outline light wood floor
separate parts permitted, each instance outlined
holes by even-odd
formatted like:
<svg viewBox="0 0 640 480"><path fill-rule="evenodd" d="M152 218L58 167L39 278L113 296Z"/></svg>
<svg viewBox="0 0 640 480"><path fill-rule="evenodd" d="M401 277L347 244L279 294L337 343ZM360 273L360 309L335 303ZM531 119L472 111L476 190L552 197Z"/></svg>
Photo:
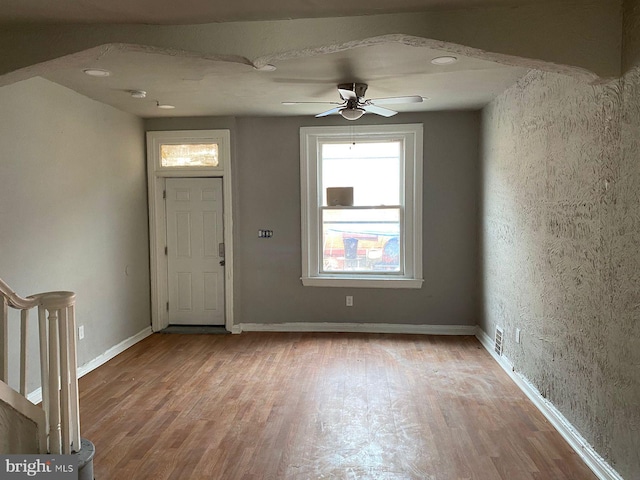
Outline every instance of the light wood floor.
<svg viewBox="0 0 640 480"><path fill-rule="evenodd" d="M238 335L152 335L80 380L82 433L96 445L95 470L96 480L195 479L248 480L288 479L447 480L459 479L498 480L593 480L597 479L474 338L408 335L247 333Z"/></svg>

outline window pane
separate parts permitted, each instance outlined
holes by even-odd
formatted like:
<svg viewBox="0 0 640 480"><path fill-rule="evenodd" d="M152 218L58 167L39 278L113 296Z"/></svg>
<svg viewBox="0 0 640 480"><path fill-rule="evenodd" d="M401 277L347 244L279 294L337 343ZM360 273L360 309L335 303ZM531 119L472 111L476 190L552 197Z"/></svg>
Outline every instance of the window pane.
<svg viewBox="0 0 640 480"><path fill-rule="evenodd" d="M321 177L322 185L322 205L327 206L326 189L330 187L354 187L354 206L400 205L400 176L401 172L400 161L401 141L389 141L388 142L332 143L322 143Z"/></svg>
<svg viewBox="0 0 640 480"><path fill-rule="evenodd" d="M160 146L161 160L161 167L214 167L218 166L218 144L186 144L180 145L164 144Z"/></svg>
<svg viewBox="0 0 640 480"><path fill-rule="evenodd" d="M397 273L401 272L400 231L400 208L363 208L335 209L325 208L321 209L323 246L322 251L322 271L334 273L338 272L355 273Z"/></svg>

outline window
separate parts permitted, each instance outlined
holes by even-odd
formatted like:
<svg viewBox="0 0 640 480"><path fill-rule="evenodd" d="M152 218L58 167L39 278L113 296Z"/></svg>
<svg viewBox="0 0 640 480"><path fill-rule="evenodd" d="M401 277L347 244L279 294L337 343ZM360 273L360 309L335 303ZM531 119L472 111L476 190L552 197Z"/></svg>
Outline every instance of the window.
<svg viewBox="0 0 640 480"><path fill-rule="evenodd" d="M407 125L340 127L301 127L302 253L302 283L307 286L376 287L389 288L420 288L422 283L422 221L422 124Z"/></svg>
<svg viewBox="0 0 640 480"><path fill-rule="evenodd" d="M160 177L207 176L223 176L225 168L224 163L226 158L229 154L229 131L217 130L186 130L184 131L166 131L148 132L148 146L152 161L149 165L149 173Z"/></svg>
<svg viewBox="0 0 640 480"><path fill-rule="evenodd" d="M173 167L177 168L190 167L214 167L218 166L218 144L161 144L160 149L161 167Z"/></svg>

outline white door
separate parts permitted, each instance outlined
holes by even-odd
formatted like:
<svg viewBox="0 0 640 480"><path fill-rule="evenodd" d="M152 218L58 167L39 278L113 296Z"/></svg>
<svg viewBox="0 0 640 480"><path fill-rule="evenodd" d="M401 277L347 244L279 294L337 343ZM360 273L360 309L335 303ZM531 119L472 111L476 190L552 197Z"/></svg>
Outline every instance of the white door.
<svg viewBox="0 0 640 480"><path fill-rule="evenodd" d="M168 323L183 325L225 325L224 289L223 198L221 178L166 178L166 215L168 271Z"/></svg>

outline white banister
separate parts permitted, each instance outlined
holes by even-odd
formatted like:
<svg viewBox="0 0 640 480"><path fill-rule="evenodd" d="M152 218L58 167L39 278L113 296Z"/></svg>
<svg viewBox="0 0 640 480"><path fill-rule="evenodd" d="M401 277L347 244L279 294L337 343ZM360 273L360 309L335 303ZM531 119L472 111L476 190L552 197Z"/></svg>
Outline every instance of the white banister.
<svg viewBox="0 0 640 480"><path fill-rule="evenodd" d="M40 373L45 429L48 435L48 452L53 454L78 452L81 448L78 384L77 371L75 304L75 294L71 292L51 292L33 295L25 298L19 296L0 278L0 293L3 297L0 312L0 333L2 337L0 357L0 373L3 382L8 383L8 339L9 307L20 310L20 356L20 371L19 386L20 394L25 398L27 394L27 351L29 326L29 311L33 308L38 307L38 322Z"/></svg>
<svg viewBox="0 0 640 480"><path fill-rule="evenodd" d="M58 324L58 311L55 309L47 309L49 314L48 319L49 343L48 348L49 358L49 449L51 454L61 454L61 438L60 433L61 429L60 416L60 372L59 349Z"/></svg>
<svg viewBox="0 0 640 480"><path fill-rule="evenodd" d="M3 296L2 303L2 308L0 311L0 333L2 336L2 342L0 346L2 350L0 357L0 362L2 362L0 370L0 380L6 383L8 382L8 299Z"/></svg>
<svg viewBox="0 0 640 480"><path fill-rule="evenodd" d="M21 334L20 377L20 394L26 397L27 395L27 360L28 356L27 347L27 336L28 328L29 310L23 309L21 312L21 328L20 330Z"/></svg>
<svg viewBox="0 0 640 480"><path fill-rule="evenodd" d="M61 423L64 425L69 425L70 416L69 395L69 374L68 329L68 308L63 308L59 310L59 334L60 364L61 372L60 376L61 386L60 392L61 408ZM62 454L71 454L70 432L67 428L61 430L62 440Z"/></svg>
<svg viewBox="0 0 640 480"><path fill-rule="evenodd" d="M77 357L76 337L75 332L77 331L75 317L75 305L72 303L69 307L69 323L68 327L69 337L69 350L70 354L69 363L69 369L70 399L79 399ZM79 401L69 401L70 409L71 443L73 451L79 451L81 448L80 423Z"/></svg>
<svg viewBox="0 0 640 480"><path fill-rule="evenodd" d="M45 412L46 418L46 425L49 426L49 370L47 342L48 335L46 319L46 310L41 304L38 308L39 328L40 359L41 373L42 406Z"/></svg>

